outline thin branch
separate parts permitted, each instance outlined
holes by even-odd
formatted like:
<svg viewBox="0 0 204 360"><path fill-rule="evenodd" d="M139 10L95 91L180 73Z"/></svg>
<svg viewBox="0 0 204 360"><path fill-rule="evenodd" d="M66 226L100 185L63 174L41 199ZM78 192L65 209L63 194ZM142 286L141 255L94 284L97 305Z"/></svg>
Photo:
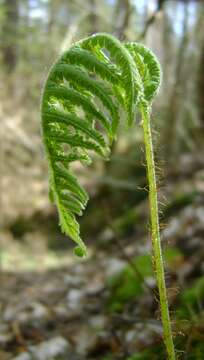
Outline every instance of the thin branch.
<svg viewBox="0 0 204 360"><path fill-rule="evenodd" d="M153 293L154 296L154 291L145 280L143 276L139 270L130 256L126 253L122 244L117 234L117 231L114 225L111 217L110 212L108 208L105 203L106 202L103 202L104 212L106 219L108 225L112 231L114 235L113 240L118 249L119 249L120 253L125 261L127 262L132 269L136 276L136 278L140 277L139 278L149 292Z"/></svg>
<svg viewBox="0 0 204 360"><path fill-rule="evenodd" d="M138 41L140 41L144 39L151 25L153 25L156 20L160 14L163 8L163 6L164 0L158 0L157 4L157 8L156 9L148 19L147 19L142 32L139 36L137 40Z"/></svg>

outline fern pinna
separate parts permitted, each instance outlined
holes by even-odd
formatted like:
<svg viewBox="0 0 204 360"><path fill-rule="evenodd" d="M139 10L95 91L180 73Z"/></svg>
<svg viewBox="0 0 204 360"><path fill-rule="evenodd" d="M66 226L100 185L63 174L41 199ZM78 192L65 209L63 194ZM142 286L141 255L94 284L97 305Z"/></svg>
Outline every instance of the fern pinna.
<svg viewBox="0 0 204 360"><path fill-rule="evenodd" d="M70 169L71 163L78 160L86 164L90 163L90 150L106 158L109 154L110 144L116 136L119 122L120 107L124 110L129 126L134 122L136 110L142 104L149 104L158 88L160 81L160 69L159 64L152 52L142 45L135 43L128 43L123 45L111 35L102 33L94 35L76 43L58 59L51 69L44 88L42 103L42 120L43 136L49 165L50 181L50 198L57 205L62 231L73 239L78 245L75 251L78 255L86 255L86 248L80 237L79 226L75 215L81 215L88 201L88 196Z"/></svg>
<svg viewBox="0 0 204 360"><path fill-rule="evenodd" d="M151 133L150 120L151 103L159 87L161 79L161 72L159 63L153 53L143 45L136 43L129 43L123 44L111 35L103 33L99 33L84 39L76 43L58 59L51 69L44 87L42 102L42 126L44 143L48 161L50 177L50 199L57 205L60 223L62 231L73 239L77 245L75 249L76 256L86 256L86 247L80 237L79 225L76 219L76 215L81 215L86 206L88 199L88 195L71 171L71 164L75 161L80 161L85 164L90 164L90 152L92 151L103 157L108 158L112 141L116 138L121 109L126 116L128 126L132 126L138 110L141 114L143 127L149 189L150 212L152 235L153 260L155 267L156 278L159 291L162 323L164 331L164 338L169 360L175 360L175 355L170 322L160 238L155 169Z"/></svg>

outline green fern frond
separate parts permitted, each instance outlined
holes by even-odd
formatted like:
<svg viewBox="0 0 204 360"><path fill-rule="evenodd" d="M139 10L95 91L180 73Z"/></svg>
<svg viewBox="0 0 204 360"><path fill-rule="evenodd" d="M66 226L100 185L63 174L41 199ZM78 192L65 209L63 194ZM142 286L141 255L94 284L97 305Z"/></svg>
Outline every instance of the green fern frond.
<svg viewBox="0 0 204 360"><path fill-rule="evenodd" d="M50 199L57 205L60 223L62 231L73 239L77 245L74 251L77 256L86 256L86 247L81 239L79 225L75 217L82 215L88 200L88 195L70 169L72 163L78 160L85 163L90 163L90 150L107 159L110 149L109 145L116 136L119 122L119 115L121 108L126 115L128 126L133 124L137 108L142 116L148 180L152 236L153 258L160 299L161 315L163 326L164 338L169 360L176 360L170 321L160 238L157 194L154 159L150 123L150 110L152 101L158 90L161 80L161 71L159 63L153 53L143 45L136 43L123 44L110 35L103 33L94 35L78 42L60 57L51 70L45 85L42 100L42 126L43 136L49 167Z"/></svg>
<svg viewBox="0 0 204 360"><path fill-rule="evenodd" d="M146 101L148 102L152 101L159 89L161 81L161 68L159 63L156 57L151 50L147 48L143 45L138 43L128 43L124 45L128 49L132 56L139 71L141 76L144 89L144 96Z"/></svg>
<svg viewBox="0 0 204 360"><path fill-rule="evenodd" d="M48 160L50 180L50 198L57 205L60 224L63 232L69 236L77 243L76 254L83 257L86 253L86 247L80 237L80 231L76 216L82 215L88 200L88 196L70 169L72 162L79 161L88 165L91 161L90 150L105 158L109 156L111 142L116 138L119 121L119 116L121 109L126 115L128 124L131 125L135 119L136 110L140 108L140 104L149 105L157 91L160 83L161 72L159 64L152 52L143 45L135 43L123 44L111 35L104 33L100 33L89 37L76 43L58 59L51 69L44 87L41 110L42 114L42 128L44 143Z"/></svg>

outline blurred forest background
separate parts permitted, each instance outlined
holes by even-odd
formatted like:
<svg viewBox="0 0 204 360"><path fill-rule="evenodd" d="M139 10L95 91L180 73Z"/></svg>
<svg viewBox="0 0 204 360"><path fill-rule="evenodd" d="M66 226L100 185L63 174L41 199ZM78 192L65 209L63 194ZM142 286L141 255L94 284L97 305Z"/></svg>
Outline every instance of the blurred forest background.
<svg viewBox="0 0 204 360"><path fill-rule="evenodd" d="M60 233L56 209L49 203L47 167L43 151L40 133L40 103L42 88L48 70L58 55L75 41L95 32L104 31L113 34L122 40L141 41L154 51L163 66L163 83L154 105L152 121L156 154L162 237L174 335L179 359L204 360L204 137L204 1L154 0L0 0L0 96L1 186L0 275L1 283L0 306L0 359L37 360L56 359L83 360L87 359L112 360L166 359L162 341L162 331L158 312L157 293L151 263L151 244L149 236L149 220L142 130L139 117L133 129L120 131L110 162L105 163L97 158L89 168L76 165L76 171L91 196L85 215L80 219L82 236L89 248L89 258L84 260L75 259L72 253L72 242Z"/></svg>

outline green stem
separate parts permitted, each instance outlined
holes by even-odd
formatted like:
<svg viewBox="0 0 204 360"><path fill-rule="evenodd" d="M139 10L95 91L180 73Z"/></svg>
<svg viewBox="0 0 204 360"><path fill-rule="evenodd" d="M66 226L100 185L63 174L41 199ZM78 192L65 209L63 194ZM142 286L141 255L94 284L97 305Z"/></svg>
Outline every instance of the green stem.
<svg viewBox="0 0 204 360"><path fill-rule="evenodd" d="M146 157L147 168L147 172L149 187L149 196L150 208L151 226L153 255L153 257L156 275L156 279L159 292L160 304L161 316L163 327L163 331L164 341L167 351L169 360L174 360L176 359L172 335L168 304L167 294L165 280L164 265L162 255L159 226L158 207L157 191L155 171L155 167L152 141L150 121L150 115L148 107L142 104L141 109L143 126Z"/></svg>

